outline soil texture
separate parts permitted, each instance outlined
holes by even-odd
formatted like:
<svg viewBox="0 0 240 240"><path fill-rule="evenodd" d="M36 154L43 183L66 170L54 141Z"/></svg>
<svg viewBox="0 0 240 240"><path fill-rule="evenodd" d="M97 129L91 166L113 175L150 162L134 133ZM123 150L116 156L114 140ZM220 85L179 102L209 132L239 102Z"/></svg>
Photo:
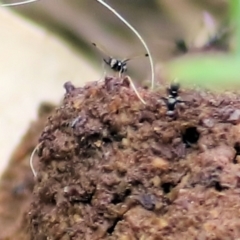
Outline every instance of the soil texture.
<svg viewBox="0 0 240 240"><path fill-rule="evenodd" d="M140 101L130 86L128 79L107 78L103 81L90 83L82 88L76 88L70 83L65 84L66 93L62 105L51 115L39 140L40 145L38 153L39 163L31 207L28 213L31 239L38 240L75 240L79 239L94 240L98 239L121 240L170 240L175 239L204 240L239 239L240 235L240 104L239 94L229 93L216 94L201 90L188 90L180 89L178 93L169 97L170 92L163 89L154 92L143 88L138 88L139 93L146 102L146 106Z"/></svg>

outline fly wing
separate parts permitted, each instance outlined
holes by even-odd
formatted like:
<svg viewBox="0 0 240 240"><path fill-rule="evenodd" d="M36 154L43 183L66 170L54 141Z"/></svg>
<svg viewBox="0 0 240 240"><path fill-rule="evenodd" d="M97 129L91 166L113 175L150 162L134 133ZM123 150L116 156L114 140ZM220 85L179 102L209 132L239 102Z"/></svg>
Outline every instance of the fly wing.
<svg viewBox="0 0 240 240"><path fill-rule="evenodd" d="M93 47L94 46L102 53L106 56L109 57L111 56L105 48L105 47L99 44L97 44L93 42L92 43Z"/></svg>
<svg viewBox="0 0 240 240"><path fill-rule="evenodd" d="M133 54L130 56L122 60L122 62L126 62L130 60L132 60L136 58L143 57L149 57L149 56L146 52L145 54L141 53L142 54Z"/></svg>

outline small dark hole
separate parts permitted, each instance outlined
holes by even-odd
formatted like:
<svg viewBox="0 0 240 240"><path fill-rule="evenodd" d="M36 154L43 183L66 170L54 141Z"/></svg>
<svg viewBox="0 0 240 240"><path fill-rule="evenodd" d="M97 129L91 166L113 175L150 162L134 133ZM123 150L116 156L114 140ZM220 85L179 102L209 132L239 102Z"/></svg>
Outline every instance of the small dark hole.
<svg viewBox="0 0 240 240"><path fill-rule="evenodd" d="M199 132L198 132L196 127L190 127L186 129L182 136L183 142L189 146L192 144L198 143L196 142L198 141L200 136Z"/></svg>
<svg viewBox="0 0 240 240"><path fill-rule="evenodd" d="M101 135L99 133L95 133L91 135L90 134L89 139L92 141L96 141L100 139L101 139Z"/></svg>
<svg viewBox="0 0 240 240"><path fill-rule="evenodd" d="M240 156L240 143L236 142L238 143L235 143L234 148L236 152L235 156L233 160L233 163L236 164L238 163L237 159L236 159L239 154Z"/></svg>
<svg viewBox="0 0 240 240"><path fill-rule="evenodd" d="M174 186L174 184L169 182L165 182L167 183L163 183L161 186L163 190L163 191L165 194L169 193Z"/></svg>
<svg viewBox="0 0 240 240"><path fill-rule="evenodd" d="M101 140L105 143L112 143L112 140L109 138L105 137Z"/></svg>
<svg viewBox="0 0 240 240"><path fill-rule="evenodd" d="M123 137L118 135L114 135L113 137L114 141L119 142L121 142Z"/></svg>
<svg viewBox="0 0 240 240"><path fill-rule="evenodd" d="M240 155L240 144L238 141L236 144L235 142L234 149L236 150L236 154L239 155Z"/></svg>
<svg viewBox="0 0 240 240"><path fill-rule="evenodd" d="M121 218L116 218L113 223L112 226L111 226L107 229L107 233L111 235L113 233L116 226L119 221L121 221Z"/></svg>
<svg viewBox="0 0 240 240"><path fill-rule="evenodd" d="M129 196L131 193L131 189L126 189L125 193L125 197Z"/></svg>
<svg viewBox="0 0 240 240"><path fill-rule="evenodd" d="M114 193L114 196L111 202L111 203L115 205L124 201L124 199L130 195L131 194L131 190L130 189L126 189L124 193L125 194L120 195L116 193L115 195Z"/></svg>
<svg viewBox="0 0 240 240"><path fill-rule="evenodd" d="M224 189L223 188L219 182L216 182L215 185L215 189L220 192Z"/></svg>
<svg viewBox="0 0 240 240"><path fill-rule="evenodd" d="M122 197L117 194L116 193L113 197L112 201L110 202L115 205L121 202L122 202Z"/></svg>
<svg viewBox="0 0 240 240"><path fill-rule="evenodd" d="M120 134L116 131L114 130L110 132L110 134L113 140L117 142L123 141L122 140L123 137L119 135Z"/></svg>

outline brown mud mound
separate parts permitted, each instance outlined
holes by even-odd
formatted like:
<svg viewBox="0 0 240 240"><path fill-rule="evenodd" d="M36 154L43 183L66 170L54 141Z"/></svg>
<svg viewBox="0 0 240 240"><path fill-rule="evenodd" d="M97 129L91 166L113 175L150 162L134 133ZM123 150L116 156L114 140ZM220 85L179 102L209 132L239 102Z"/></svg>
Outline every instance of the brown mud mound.
<svg viewBox="0 0 240 240"><path fill-rule="evenodd" d="M181 90L179 94L184 102L176 104L175 116L168 116L166 103L162 98L168 96L164 90L153 93L144 89L139 89L141 95L147 104L143 105L130 88L127 80L107 78L101 83L92 83L82 88L76 88L69 83L65 85L66 93L63 103L50 118L40 138L41 146L38 152L40 161L32 205L29 213L31 237L36 240L55 239L67 240L72 239L118 239L122 240L143 239L151 240L156 239L200 239L240 239L240 154L240 102L237 95L231 93L227 94L217 95L202 91L193 91Z"/></svg>
<svg viewBox="0 0 240 240"><path fill-rule="evenodd" d="M56 108L51 104L43 102L39 108L37 121L33 122L25 135L11 157L9 165L1 178L0 185L0 240L25 240L30 239L27 229L25 214L31 201L33 187L34 185L34 180L32 172L29 166L29 158L38 141L40 135L44 128L48 116Z"/></svg>

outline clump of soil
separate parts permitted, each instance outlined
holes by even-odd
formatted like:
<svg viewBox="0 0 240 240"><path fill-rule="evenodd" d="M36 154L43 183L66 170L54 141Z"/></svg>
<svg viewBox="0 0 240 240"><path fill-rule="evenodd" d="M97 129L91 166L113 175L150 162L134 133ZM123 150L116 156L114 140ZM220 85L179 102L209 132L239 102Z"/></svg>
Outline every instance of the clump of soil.
<svg viewBox="0 0 240 240"><path fill-rule="evenodd" d="M31 240L60 239L64 240L75 239L119 239L123 240L142 239L202 239L240 239L240 164L240 101L238 95L233 93L215 94L200 90L181 90L179 94L183 102L176 104L174 114L169 117L166 101L167 94L165 90L153 92L146 89L137 89L147 104L143 105L129 86L127 79L106 78L104 82L94 82L82 88L76 88L68 82L65 86L66 92L63 103L50 118L39 140L41 144L38 153L40 160L31 208L29 212L29 221Z"/></svg>
<svg viewBox="0 0 240 240"><path fill-rule="evenodd" d="M29 234L26 230L26 222L25 213L29 207L31 200L34 183L33 175L31 170L29 166L29 160L31 153L35 147L38 141L40 135L43 130L46 123L47 118L53 110L56 107L49 103L42 103L39 108L37 121L33 122L17 148L14 152L10 160L10 163L8 167L1 178L0 185L0 239L3 240L25 240L30 239Z"/></svg>

